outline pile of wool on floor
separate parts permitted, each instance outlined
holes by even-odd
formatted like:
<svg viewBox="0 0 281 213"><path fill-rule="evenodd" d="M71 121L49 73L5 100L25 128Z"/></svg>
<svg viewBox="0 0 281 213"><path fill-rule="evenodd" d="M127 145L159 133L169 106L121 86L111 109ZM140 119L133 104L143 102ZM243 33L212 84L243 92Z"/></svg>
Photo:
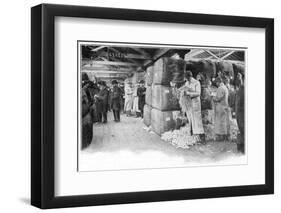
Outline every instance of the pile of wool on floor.
<svg viewBox="0 0 281 213"><path fill-rule="evenodd" d="M186 149L190 148L190 146L194 145L197 141L196 137L192 136L190 133L190 126L188 125L186 125L177 130L169 131L162 134L161 139L172 144L173 145L177 148L181 148Z"/></svg>
<svg viewBox="0 0 281 213"><path fill-rule="evenodd" d="M214 124L212 123L208 124L204 124L203 127L204 127L205 139L207 141L212 141L216 140L216 135L214 131ZM234 141L237 140L237 137L239 133L239 131L236 119L234 119L230 118L230 133L229 137L230 141Z"/></svg>
<svg viewBox="0 0 281 213"><path fill-rule="evenodd" d="M197 136L192 136L191 133L190 127L187 123L186 126L184 126L177 130L173 130L166 132L162 134L161 139L171 144L177 148L189 149L191 146L196 144L198 140ZM214 124L210 124L204 125L205 140L208 141L215 141L216 139L216 135L214 131ZM237 124L236 119L230 119L230 141L234 141L237 140L237 135L239 134L239 130Z"/></svg>

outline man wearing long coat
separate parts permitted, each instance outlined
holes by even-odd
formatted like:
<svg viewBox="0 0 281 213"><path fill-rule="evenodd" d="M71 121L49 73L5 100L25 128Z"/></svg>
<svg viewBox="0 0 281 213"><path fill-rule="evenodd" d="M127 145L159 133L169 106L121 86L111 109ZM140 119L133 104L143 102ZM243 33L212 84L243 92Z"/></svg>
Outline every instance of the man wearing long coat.
<svg viewBox="0 0 281 213"><path fill-rule="evenodd" d="M106 87L106 85L104 81L102 81L98 83L100 90L98 94L96 96L95 94L97 112L98 116L98 121L100 122L107 123L107 117L108 105L108 101L109 93Z"/></svg>
<svg viewBox="0 0 281 213"><path fill-rule="evenodd" d="M144 109L145 101L146 88L144 86L144 81L142 80L138 83L140 83L140 87L137 90L138 102L138 106L141 113L141 117L143 118L143 113Z"/></svg>
<svg viewBox="0 0 281 213"><path fill-rule="evenodd" d="M127 82L126 84L125 82L125 96L124 111L127 115L127 116L131 115L131 113L133 106L133 91L132 84L131 82Z"/></svg>
<svg viewBox="0 0 281 213"><path fill-rule="evenodd" d="M88 91L87 85L84 85L84 86L81 91L81 96L82 104L81 102L82 112L82 139L81 148L83 149L90 145L93 135L93 117L91 103L88 95L87 94L87 89Z"/></svg>
<svg viewBox="0 0 281 213"><path fill-rule="evenodd" d="M120 122L120 116L121 104L122 92L120 88L118 86L118 82L115 80L113 80L112 83L113 86L111 94L111 108L113 112L114 117L114 121L116 122Z"/></svg>
<svg viewBox="0 0 281 213"><path fill-rule="evenodd" d="M238 136L237 146L237 150L242 153L244 153L245 149L244 128L245 130L244 121L244 109L245 111L244 102L244 86L241 78L241 83L237 92L236 97L236 101L235 105L236 115L237 122L240 134Z"/></svg>
<svg viewBox="0 0 281 213"><path fill-rule="evenodd" d="M204 134L201 111L201 101L200 103L201 87L200 82L192 77L192 73L190 71L186 72L185 76L187 79L186 83L180 88L179 89L181 93L180 102L181 107L184 113L185 112L186 114L188 119L191 126L192 134L195 135L200 135Z"/></svg>
<svg viewBox="0 0 281 213"><path fill-rule="evenodd" d="M216 78L216 83L218 87L216 94L216 95L213 99L213 100L215 104L215 116L214 120L215 120L214 130L216 135L225 141L230 133L230 109L228 103L228 98L229 94L227 88L220 77Z"/></svg>

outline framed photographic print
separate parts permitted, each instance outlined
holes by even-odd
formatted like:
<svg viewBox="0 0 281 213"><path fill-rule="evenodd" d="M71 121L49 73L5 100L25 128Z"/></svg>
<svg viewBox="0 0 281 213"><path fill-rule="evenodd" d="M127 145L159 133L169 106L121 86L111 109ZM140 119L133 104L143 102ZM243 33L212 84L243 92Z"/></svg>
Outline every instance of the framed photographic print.
<svg viewBox="0 0 281 213"><path fill-rule="evenodd" d="M31 8L31 48L32 52L31 81L32 108L31 173L31 204L41 208L52 208L190 199L267 194L273 194L274 188L274 20L269 18L261 18L122 9L43 4Z"/></svg>

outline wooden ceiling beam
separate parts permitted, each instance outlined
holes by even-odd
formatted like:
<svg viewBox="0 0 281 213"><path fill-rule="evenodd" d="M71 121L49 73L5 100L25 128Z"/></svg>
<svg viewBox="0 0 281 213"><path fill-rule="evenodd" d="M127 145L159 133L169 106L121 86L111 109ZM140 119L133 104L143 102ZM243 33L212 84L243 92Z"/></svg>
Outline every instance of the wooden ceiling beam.
<svg viewBox="0 0 281 213"><path fill-rule="evenodd" d="M135 48L130 48L132 49L144 56L146 57L150 57L150 55L142 49L140 48L139 48L133 47Z"/></svg>
<svg viewBox="0 0 281 213"><path fill-rule="evenodd" d="M231 51L222 57L220 58L223 60L228 57L235 53L235 51Z"/></svg>
<svg viewBox="0 0 281 213"><path fill-rule="evenodd" d="M219 57L215 54L208 50L205 50L207 53L211 55L217 59L222 59Z"/></svg>
<svg viewBox="0 0 281 213"><path fill-rule="evenodd" d="M153 59L152 61L147 61L144 63L144 67L148 67L149 66L159 59L160 58L164 56L170 49L166 48L164 49L160 49L154 54Z"/></svg>
<svg viewBox="0 0 281 213"><path fill-rule="evenodd" d="M132 72L136 71L136 69L128 68L124 68L118 67L120 68L114 68L107 66L99 66L95 67L91 66L87 67L88 66L84 66L83 68L82 66L82 71L117 71Z"/></svg>
<svg viewBox="0 0 281 213"><path fill-rule="evenodd" d="M97 47L93 49L90 50L93 51L95 52L100 50L104 48L106 48L106 46L100 46L98 47Z"/></svg>
<svg viewBox="0 0 281 213"><path fill-rule="evenodd" d="M104 71L100 70L96 71L86 70L82 70L82 72L87 72L97 74L101 74L99 73L106 74L129 74L133 72L123 71Z"/></svg>
<svg viewBox="0 0 281 213"><path fill-rule="evenodd" d="M185 55L185 60L189 60L194 58L192 57L196 57L195 56L200 54L206 51L199 49L192 49L190 52Z"/></svg>
<svg viewBox="0 0 281 213"><path fill-rule="evenodd" d="M89 63L93 65L109 65L124 66L141 66L141 64L137 63L126 62L116 61L99 61L91 60L87 60L87 63ZM83 63L85 67L85 62L83 58L82 63L82 65Z"/></svg>

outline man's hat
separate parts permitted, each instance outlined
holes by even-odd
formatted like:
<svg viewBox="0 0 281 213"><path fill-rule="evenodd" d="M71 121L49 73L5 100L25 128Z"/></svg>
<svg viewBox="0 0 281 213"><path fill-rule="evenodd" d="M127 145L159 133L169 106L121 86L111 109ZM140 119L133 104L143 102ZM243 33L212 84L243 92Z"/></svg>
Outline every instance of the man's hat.
<svg viewBox="0 0 281 213"><path fill-rule="evenodd" d="M115 80L112 80L111 84L114 85L112 84L117 84L119 83Z"/></svg>
<svg viewBox="0 0 281 213"><path fill-rule="evenodd" d="M107 86L106 85L105 81L99 81L98 84L103 86Z"/></svg>
<svg viewBox="0 0 281 213"><path fill-rule="evenodd" d="M139 82L140 84L144 84L145 83L144 80L140 80Z"/></svg>
<svg viewBox="0 0 281 213"><path fill-rule="evenodd" d="M188 71L185 72L185 77L192 77L193 76L192 72L188 70Z"/></svg>
<svg viewBox="0 0 281 213"><path fill-rule="evenodd" d="M216 83L222 83L223 81L224 80L220 77L218 77L213 81Z"/></svg>

